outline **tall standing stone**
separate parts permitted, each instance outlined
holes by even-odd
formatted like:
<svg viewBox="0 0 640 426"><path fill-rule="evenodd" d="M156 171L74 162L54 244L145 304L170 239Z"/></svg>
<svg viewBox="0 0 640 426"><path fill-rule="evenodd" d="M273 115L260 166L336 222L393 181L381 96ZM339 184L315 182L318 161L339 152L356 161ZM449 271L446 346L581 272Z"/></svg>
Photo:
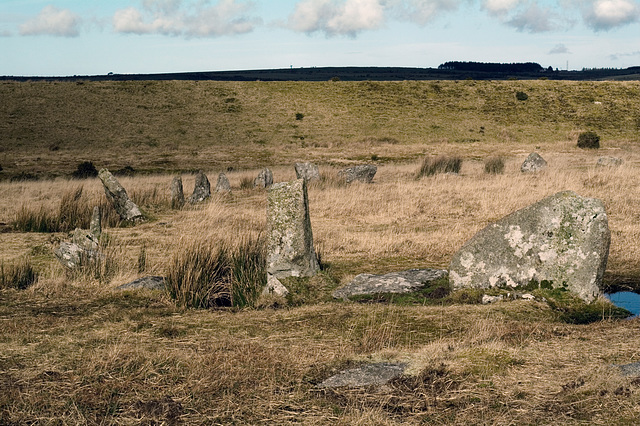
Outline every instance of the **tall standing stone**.
<svg viewBox="0 0 640 426"><path fill-rule="evenodd" d="M299 179L294 181L275 184L270 189L268 197L267 220L268 237L267 246L267 267L268 275L277 278L292 277L307 277L315 275L319 270L319 266L314 248L312 232L309 214L307 190L305 179Z"/></svg>
<svg viewBox="0 0 640 426"><path fill-rule="evenodd" d="M224 172L221 172L218 177L215 189L216 194L217 193L227 193L231 192L231 186L229 181Z"/></svg>
<svg viewBox="0 0 640 426"><path fill-rule="evenodd" d="M90 233L94 236L96 240L100 239L102 231L102 215L99 206L95 206L92 213L92 217L90 223Z"/></svg>
<svg viewBox="0 0 640 426"><path fill-rule="evenodd" d="M525 160L521 166L521 172L526 173L531 173L538 172L544 170L547 166L547 162L539 154L534 152L529 155Z"/></svg>
<svg viewBox="0 0 640 426"><path fill-rule="evenodd" d="M295 169L296 175L298 179L304 179L308 182L320 180L320 175L319 171L318 166L312 163L307 162L303 163L295 163Z"/></svg>
<svg viewBox="0 0 640 426"><path fill-rule="evenodd" d="M340 171L339 170L338 175L345 179L346 183L350 183L354 181L358 181L366 183L371 183L377 171L377 166L368 164L351 167Z"/></svg>
<svg viewBox="0 0 640 426"><path fill-rule="evenodd" d="M171 186L171 209L179 209L183 207L185 203L185 199L184 195L182 177L180 176L176 176L172 179Z"/></svg>
<svg viewBox="0 0 640 426"><path fill-rule="evenodd" d="M201 202L205 200L210 197L211 193L210 188L210 183L206 175L201 171L196 174L195 181L194 190L192 194L188 199L189 203L194 204Z"/></svg>
<svg viewBox="0 0 640 426"><path fill-rule="evenodd" d="M267 168L263 168L257 176L254 181L254 188L269 188L273 183L273 175L271 170Z"/></svg>
<svg viewBox="0 0 640 426"><path fill-rule="evenodd" d="M128 196L126 191L115 177L106 169L101 169L98 175L103 184L106 196L122 219L128 221L135 222L142 221L144 218L139 208Z"/></svg>
<svg viewBox="0 0 640 426"><path fill-rule="evenodd" d="M602 281L608 258L610 239L607 215L603 203L597 199L582 197L571 191L565 191L546 198L530 206L517 211L484 228L473 237L453 256L450 266L450 278L453 288L500 288L513 289L536 286L568 289L584 300L591 301L602 293Z"/></svg>

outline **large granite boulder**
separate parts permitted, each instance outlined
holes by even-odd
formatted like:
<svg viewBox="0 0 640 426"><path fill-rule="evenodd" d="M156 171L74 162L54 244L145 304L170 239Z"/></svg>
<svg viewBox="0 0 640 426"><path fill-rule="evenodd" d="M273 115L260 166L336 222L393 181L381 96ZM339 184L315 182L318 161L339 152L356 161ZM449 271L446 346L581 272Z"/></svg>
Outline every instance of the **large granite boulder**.
<svg viewBox="0 0 640 426"><path fill-rule="evenodd" d="M194 204L202 202L210 197L211 193L210 188L210 183L206 175L200 170L195 177L195 182L194 189L192 195L188 199L189 204Z"/></svg>
<svg viewBox="0 0 640 426"><path fill-rule="evenodd" d="M185 202L182 177L180 176L176 176L172 179L170 188L171 194L171 209L180 209L184 206Z"/></svg>
<svg viewBox="0 0 640 426"><path fill-rule="evenodd" d="M588 303L602 293L602 280L609 252L610 234L607 215L601 200L582 197L571 191L565 191L546 198L530 206L517 211L484 228L473 237L454 255L450 265L450 280L454 289L467 288L487 288L530 289L537 286L566 287Z"/></svg>
<svg viewBox="0 0 640 426"><path fill-rule="evenodd" d="M59 247L54 250L54 254L58 261L64 266L70 269L74 269L83 266L87 265L104 257L96 250L89 249L73 242L62 242Z"/></svg>
<svg viewBox="0 0 640 426"><path fill-rule="evenodd" d="M362 274L355 277L350 283L343 287L336 290L332 293L333 297L339 299L347 299L354 296L395 293L400 294L416 292L430 285L437 280L446 277L448 273L446 270L422 269L412 269L412 270L390 273L382 275Z"/></svg>
<svg viewBox="0 0 640 426"><path fill-rule="evenodd" d="M313 243L313 239L309 213L306 182L302 178L291 182L279 183L271 186L268 197L267 220L267 270L269 275L278 278L293 277L307 277L315 275L319 267Z"/></svg>
<svg viewBox="0 0 640 426"><path fill-rule="evenodd" d="M267 168L262 169L254 180L254 188L262 188L260 189L269 188L273 183L273 174L271 170Z"/></svg>
<svg viewBox="0 0 640 426"><path fill-rule="evenodd" d="M298 179L304 179L308 182L315 181L320 181L320 175L319 171L318 166L312 163L306 162L304 163L295 163L295 169L296 175Z"/></svg>
<svg viewBox="0 0 640 426"><path fill-rule="evenodd" d="M216 194L217 193L227 193L231 192L231 186L229 181L225 173L221 172L218 177L215 189Z"/></svg>
<svg viewBox="0 0 640 426"><path fill-rule="evenodd" d="M101 169L98 175L103 184L106 196L122 219L131 222L138 222L144 220L143 214L135 203L132 202L128 196L126 191L115 177L106 169Z"/></svg>
<svg viewBox="0 0 640 426"><path fill-rule="evenodd" d="M360 165L344 169L338 172L338 175L344 179L345 179L346 183L350 183L356 181L367 183L371 183L377 171L377 166L368 164Z"/></svg>
<svg viewBox="0 0 640 426"><path fill-rule="evenodd" d="M533 173L538 172L544 170L547 166L547 162L539 154L534 152L529 155L521 165L521 172L526 173Z"/></svg>

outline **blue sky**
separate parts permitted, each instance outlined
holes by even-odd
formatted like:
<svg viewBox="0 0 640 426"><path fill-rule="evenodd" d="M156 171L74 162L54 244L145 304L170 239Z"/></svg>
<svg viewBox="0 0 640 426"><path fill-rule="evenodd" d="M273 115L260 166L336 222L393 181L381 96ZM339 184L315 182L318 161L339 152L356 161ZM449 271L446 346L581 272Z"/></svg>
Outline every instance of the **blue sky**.
<svg viewBox="0 0 640 426"><path fill-rule="evenodd" d="M577 69L597 67L623 68L640 64L640 0L274 0L49 0L0 0L0 75L84 75L113 73L141 73L336 66L384 66L435 67L448 60L495 62L537 62L545 67Z"/></svg>

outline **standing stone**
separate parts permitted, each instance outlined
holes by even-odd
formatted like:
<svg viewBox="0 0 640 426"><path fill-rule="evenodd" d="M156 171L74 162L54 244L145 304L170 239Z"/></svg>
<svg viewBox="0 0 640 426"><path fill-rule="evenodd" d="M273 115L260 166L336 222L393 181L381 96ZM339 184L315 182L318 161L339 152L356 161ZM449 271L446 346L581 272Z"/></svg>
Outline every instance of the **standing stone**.
<svg viewBox="0 0 640 426"><path fill-rule="evenodd" d="M79 267L84 266L103 258L104 256L99 253L98 251L85 248L78 244L71 242L62 242L59 247L54 250L54 253L59 262L64 266L70 269L74 269Z"/></svg>
<svg viewBox="0 0 640 426"><path fill-rule="evenodd" d="M271 170L267 168L263 168L257 176L254 181L254 188L266 188L270 187L273 183L273 175Z"/></svg>
<svg viewBox="0 0 640 426"><path fill-rule="evenodd" d="M92 251L97 251L99 247L99 240L89 231L77 228L72 232L72 243L77 245L81 247L86 250Z"/></svg>
<svg viewBox="0 0 640 426"><path fill-rule="evenodd" d="M206 175L201 171L196 174L195 181L194 190L192 194L188 200L190 204L195 204L203 201L210 197L211 194L210 189L210 183Z"/></svg>
<svg viewBox="0 0 640 426"><path fill-rule="evenodd" d="M358 181L366 183L371 183L377 171L377 166L373 165L366 164L364 165L360 165L338 171L338 175L345 179L346 183L350 183L354 181Z"/></svg>
<svg viewBox="0 0 640 426"><path fill-rule="evenodd" d="M102 215L99 206L95 206L93 210L92 217L90 223L90 232L96 240L100 239L102 231Z"/></svg>
<svg viewBox="0 0 640 426"><path fill-rule="evenodd" d="M295 163L295 167L296 175L298 179L305 179L307 182L320 180L320 176L318 166L312 163L307 162L305 163Z"/></svg>
<svg viewBox="0 0 640 426"><path fill-rule="evenodd" d="M122 219L127 221L136 222L141 221L144 219L140 210L136 204L132 202L128 196L126 191L115 177L106 169L101 169L98 175L103 184L106 196Z"/></svg>
<svg viewBox="0 0 640 426"><path fill-rule="evenodd" d="M607 215L603 203L597 199L582 197L571 191L565 191L546 198L530 206L517 211L484 228L473 237L453 256L450 266L450 280L454 289L467 288L487 288L526 289L539 286L568 289L584 300L589 302L602 293L602 280L608 258L610 238Z"/></svg>
<svg viewBox="0 0 640 426"><path fill-rule="evenodd" d="M221 172L218 177L217 184L216 182L215 192L218 193L227 193L231 192L231 188L230 183L224 172Z"/></svg>
<svg viewBox="0 0 640 426"><path fill-rule="evenodd" d="M183 184L181 176L176 176L172 179L171 186L171 209L179 209L183 207L185 203L185 199L183 189Z"/></svg>
<svg viewBox="0 0 640 426"><path fill-rule="evenodd" d="M315 275L319 268L314 247L309 213L306 183L303 178L294 181L275 184L270 189L268 197L267 220L267 271L269 276L280 278L292 276L297 277L307 277Z"/></svg>
<svg viewBox="0 0 640 426"><path fill-rule="evenodd" d="M521 165L521 172L525 173L529 173L538 172L543 170L547 167L547 163L539 154L534 152L529 155Z"/></svg>
<svg viewBox="0 0 640 426"><path fill-rule="evenodd" d="M622 165L623 161L622 159L616 157L610 156L604 156L606 157L602 157L598 158L596 166L613 167L618 167Z"/></svg>

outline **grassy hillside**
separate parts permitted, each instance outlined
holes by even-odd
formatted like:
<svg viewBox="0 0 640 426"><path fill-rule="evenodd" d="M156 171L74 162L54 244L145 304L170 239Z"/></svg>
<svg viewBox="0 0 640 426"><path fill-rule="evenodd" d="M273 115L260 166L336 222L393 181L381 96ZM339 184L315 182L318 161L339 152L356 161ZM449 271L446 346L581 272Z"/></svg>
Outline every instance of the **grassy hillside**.
<svg viewBox="0 0 640 426"><path fill-rule="evenodd" d="M467 156L482 156L487 153L505 154L517 149L548 148L575 141L578 131L595 130L610 144L620 146L638 142L640 135L640 85L636 82L557 82L541 81L341 82L199 82L179 81L157 82L0 82L0 163L5 177L23 172L58 175L70 174L81 160L92 161L96 166L118 169L128 165L139 171L168 171L234 167L241 168L290 163L301 159L336 164L370 160L372 155L385 162L412 159L427 153L455 152ZM529 96L525 102L515 99L519 90Z"/></svg>

